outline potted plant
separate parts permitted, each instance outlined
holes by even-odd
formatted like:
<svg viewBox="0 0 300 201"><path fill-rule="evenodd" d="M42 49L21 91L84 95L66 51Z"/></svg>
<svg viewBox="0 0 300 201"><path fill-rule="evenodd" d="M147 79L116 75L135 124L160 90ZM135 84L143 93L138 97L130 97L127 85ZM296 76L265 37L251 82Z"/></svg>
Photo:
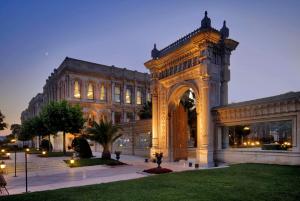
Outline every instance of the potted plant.
<svg viewBox="0 0 300 201"><path fill-rule="evenodd" d="M116 159L119 161L121 153L121 151L115 151Z"/></svg>
<svg viewBox="0 0 300 201"><path fill-rule="evenodd" d="M157 168L161 168L160 164L162 163L163 153L161 152L159 153L155 153L156 161L156 162L158 166Z"/></svg>

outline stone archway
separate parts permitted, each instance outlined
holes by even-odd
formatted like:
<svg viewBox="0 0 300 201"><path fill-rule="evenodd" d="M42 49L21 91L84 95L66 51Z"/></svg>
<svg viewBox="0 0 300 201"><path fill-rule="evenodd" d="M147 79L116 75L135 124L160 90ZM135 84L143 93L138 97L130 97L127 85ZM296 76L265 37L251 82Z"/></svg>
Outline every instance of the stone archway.
<svg viewBox="0 0 300 201"><path fill-rule="evenodd" d="M174 155L172 145L173 142L170 133L170 122L169 118L173 111L176 111L176 101L179 101L178 96L182 95L186 89L191 88L196 92L197 128L197 137L196 160L201 166L210 166L214 164L214 126L211 113L211 108L228 103L228 83L230 79L229 61L231 52L237 47L238 42L228 38L228 30L224 26L221 31L211 28L209 18L205 16L200 28L162 49L158 50L155 45L151 53L152 59L146 62L145 66L150 70L151 76L152 112L152 140L151 157L156 152L163 152L164 157L172 161Z"/></svg>
<svg viewBox="0 0 300 201"><path fill-rule="evenodd" d="M183 95L188 91L192 90L195 95L195 103L196 111L199 107L199 98L200 100L198 89L196 85L191 81L184 81L175 85L169 89L168 98L167 96L168 102L168 122L167 120L168 128L167 132L168 134L168 145L169 159L170 161L187 160L188 158L188 142L189 134L188 117L188 113L184 107L180 102ZM200 132L198 132L196 139L200 138ZM200 128L195 129L199 130ZM198 128L198 123L197 126Z"/></svg>

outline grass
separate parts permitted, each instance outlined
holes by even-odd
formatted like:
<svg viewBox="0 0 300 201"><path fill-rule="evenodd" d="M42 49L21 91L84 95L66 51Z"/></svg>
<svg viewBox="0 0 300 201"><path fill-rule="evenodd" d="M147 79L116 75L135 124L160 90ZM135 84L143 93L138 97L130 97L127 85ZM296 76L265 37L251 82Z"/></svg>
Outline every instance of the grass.
<svg viewBox="0 0 300 201"><path fill-rule="evenodd" d="M3 201L7 200L14 201L20 200L25 201L48 201L52 200L59 201L120 201L128 200L129 201L152 201L157 200L162 201L236 201L240 200L247 201L252 201L256 200L263 201L300 201L300 166L294 166L263 165L257 164L241 164L239 165L234 165L228 168L192 171L159 175L133 180L71 188L17 195L6 197L1 197Z"/></svg>
<svg viewBox="0 0 300 201"><path fill-rule="evenodd" d="M61 152L47 152L47 154L45 155L40 154L37 156L42 157L62 157L66 156L69 157L73 156L73 152L66 152L66 155L63 154L65 153Z"/></svg>
<svg viewBox="0 0 300 201"><path fill-rule="evenodd" d="M74 164L70 164L70 160L64 160L69 166L70 167L81 167L86 166L103 165L115 166L118 165L124 165L126 164L113 159L108 160L99 158L91 158L89 159L77 159Z"/></svg>

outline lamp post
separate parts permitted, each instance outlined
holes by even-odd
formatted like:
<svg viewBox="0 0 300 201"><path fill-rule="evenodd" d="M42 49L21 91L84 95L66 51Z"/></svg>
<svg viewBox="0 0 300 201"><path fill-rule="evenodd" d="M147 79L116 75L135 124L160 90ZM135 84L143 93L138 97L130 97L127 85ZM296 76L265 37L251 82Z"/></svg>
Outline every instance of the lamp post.
<svg viewBox="0 0 300 201"><path fill-rule="evenodd" d="M30 150L29 148L26 148L25 153L25 180L26 190L26 194L28 191L28 181L27 166L27 155Z"/></svg>
<svg viewBox="0 0 300 201"><path fill-rule="evenodd" d="M15 153L14 157L15 161L14 159L15 165L15 173L14 177L17 177L16 172L16 167L17 153L17 145L14 145L14 153Z"/></svg>

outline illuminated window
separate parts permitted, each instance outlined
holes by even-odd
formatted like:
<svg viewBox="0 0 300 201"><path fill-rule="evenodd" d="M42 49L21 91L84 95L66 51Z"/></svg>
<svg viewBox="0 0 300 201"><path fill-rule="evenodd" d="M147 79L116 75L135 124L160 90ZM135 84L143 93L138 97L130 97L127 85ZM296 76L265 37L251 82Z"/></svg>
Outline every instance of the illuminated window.
<svg viewBox="0 0 300 201"><path fill-rule="evenodd" d="M101 84L100 91L100 100L102 100L102 101L106 99L106 92L104 84Z"/></svg>
<svg viewBox="0 0 300 201"><path fill-rule="evenodd" d="M142 103L142 94L141 89L138 89L137 91L137 95L136 104L141 105Z"/></svg>
<svg viewBox="0 0 300 201"><path fill-rule="evenodd" d="M119 88L119 86L115 86L114 91L114 96L115 102L120 102L121 98L120 86Z"/></svg>
<svg viewBox="0 0 300 201"><path fill-rule="evenodd" d="M81 97L80 92L80 86L78 81L75 81L74 86L74 97L76 98L80 98Z"/></svg>
<svg viewBox="0 0 300 201"><path fill-rule="evenodd" d="M151 102L151 95L148 91L147 94L147 102Z"/></svg>
<svg viewBox="0 0 300 201"><path fill-rule="evenodd" d="M90 83L89 82L88 87L87 98L90 99L94 99L94 89L92 88L94 88L92 84Z"/></svg>
<svg viewBox="0 0 300 201"><path fill-rule="evenodd" d="M228 145L232 148L245 148L250 149L248 148L267 150L289 150L292 146L292 142L293 125L291 120L282 120L284 121L261 122L244 125L243 124L232 126L227 127Z"/></svg>
<svg viewBox="0 0 300 201"><path fill-rule="evenodd" d="M127 87L126 92L125 101L127 104L131 104L131 96L132 92L131 94L131 89L128 89Z"/></svg>

